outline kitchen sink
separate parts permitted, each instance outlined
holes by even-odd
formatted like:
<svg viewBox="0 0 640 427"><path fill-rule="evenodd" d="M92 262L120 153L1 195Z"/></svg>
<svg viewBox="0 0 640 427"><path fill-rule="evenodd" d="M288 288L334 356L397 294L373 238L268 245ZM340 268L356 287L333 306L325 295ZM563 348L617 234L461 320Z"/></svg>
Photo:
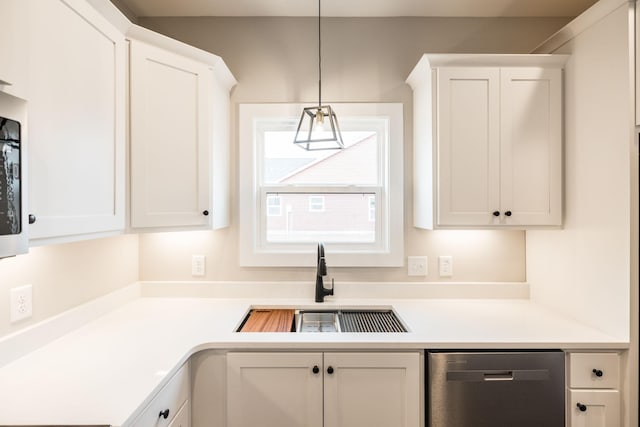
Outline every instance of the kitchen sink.
<svg viewBox="0 0 640 427"><path fill-rule="evenodd" d="M391 308L346 308L332 309L298 308L288 308L270 309L253 307L241 323L237 331L242 332L295 332L302 333L306 332L361 333L389 333L408 332L406 328Z"/></svg>
<svg viewBox="0 0 640 427"><path fill-rule="evenodd" d="M340 332L339 311L304 311L300 310L296 312L296 326L295 330L298 332Z"/></svg>

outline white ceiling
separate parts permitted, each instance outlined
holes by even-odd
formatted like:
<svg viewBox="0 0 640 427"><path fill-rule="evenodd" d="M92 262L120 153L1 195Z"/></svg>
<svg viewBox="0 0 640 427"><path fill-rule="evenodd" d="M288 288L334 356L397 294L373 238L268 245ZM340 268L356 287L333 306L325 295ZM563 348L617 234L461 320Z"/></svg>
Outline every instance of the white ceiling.
<svg viewBox="0 0 640 427"><path fill-rule="evenodd" d="M592 5L597 0L322 0L322 16L359 17L417 16L478 17L575 17ZM137 16L238 16L317 16L317 0L111 0L115 3L123 5Z"/></svg>

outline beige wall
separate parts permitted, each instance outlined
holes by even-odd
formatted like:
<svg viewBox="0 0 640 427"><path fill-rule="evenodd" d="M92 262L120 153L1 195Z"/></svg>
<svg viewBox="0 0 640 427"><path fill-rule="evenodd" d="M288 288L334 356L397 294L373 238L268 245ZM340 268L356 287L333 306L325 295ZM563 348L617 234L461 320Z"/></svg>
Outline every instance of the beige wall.
<svg viewBox="0 0 640 427"><path fill-rule="evenodd" d="M571 55L565 70L567 83L565 89L566 116L565 121L565 217L563 230L529 232L527 238L527 268L532 287L532 299L554 309L563 311L581 322L625 339L629 337L629 315L631 271L631 189L637 194L637 161L638 157L632 105L633 81L630 77L632 55L629 36L634 30L628 25L629 6L626 2L554 52Z"/></svg>
<svg viewBox="0 0 640 427"><path fill-rule="evenodd" d="M138 277L138 238L134 235L129 235L65 244L30 248L30 253L0 260L0 337L53 316L81 304L136 282ZM33 318L10 324L9 297L9 289L28 284L33 284Z"/></svg>
<svg viewBox="0 0 640 427"><path fill-rule="evenodd" d="M404 103L405 167L405 255L427 255L429 260L427 281L439 280L436 264L438 255L454 255L454 275L450 281L525 281L525 234L519 231L425 231L412 228L412 92L404 80L424 52L477 53L527 53L566 23L568 19L533 19L357 18L325 18L323 22L323 98L330 102L400 102ZM317 21L313 18L140 18L141 25L219 55L223 58L239 82L232 92L232 194L238 192L237 159L237 113L239 103L266 102L312 102L317 99ZM190 274L190 255L204 253L207 257L207 273L203 280L313 280L313 270L308 268L239 268L238 263L238 199L232 195L232 226L224 230L211 232L148 234L140 236L140 280L194 280ZM339 281L386 281L425 280L424 277L408 278L405 268L358 269L354 268L330 268L329 274ZM331 267L330 253L327 260Z"/></svg>

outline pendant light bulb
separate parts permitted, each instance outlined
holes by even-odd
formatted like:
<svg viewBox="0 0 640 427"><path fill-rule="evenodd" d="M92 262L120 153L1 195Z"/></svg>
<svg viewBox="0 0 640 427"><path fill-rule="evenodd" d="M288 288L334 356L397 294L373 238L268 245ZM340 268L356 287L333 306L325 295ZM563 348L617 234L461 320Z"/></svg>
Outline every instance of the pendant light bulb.
<svg viewBox="0 0 640 427"><path fill-rule="evenodd" d="M325 130L324 125L324 115L321 109L316 110L315 121L314 131L316 131L320 132Z"/></svg>

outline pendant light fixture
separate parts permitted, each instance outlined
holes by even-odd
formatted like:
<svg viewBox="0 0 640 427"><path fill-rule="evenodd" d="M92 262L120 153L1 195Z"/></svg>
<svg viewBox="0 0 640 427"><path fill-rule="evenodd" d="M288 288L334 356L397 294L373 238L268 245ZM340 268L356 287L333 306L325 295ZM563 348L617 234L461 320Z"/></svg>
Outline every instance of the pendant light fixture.
<svg viewBox="0 0 640 427"><path fill-rule="evenodd" d="M335 112L329 105L322 105L321 73L321 0L318 0L318 106L312 107L304 108L298 125L293 143L308 151L338 149L343 149L344 145Z"/></svg>

